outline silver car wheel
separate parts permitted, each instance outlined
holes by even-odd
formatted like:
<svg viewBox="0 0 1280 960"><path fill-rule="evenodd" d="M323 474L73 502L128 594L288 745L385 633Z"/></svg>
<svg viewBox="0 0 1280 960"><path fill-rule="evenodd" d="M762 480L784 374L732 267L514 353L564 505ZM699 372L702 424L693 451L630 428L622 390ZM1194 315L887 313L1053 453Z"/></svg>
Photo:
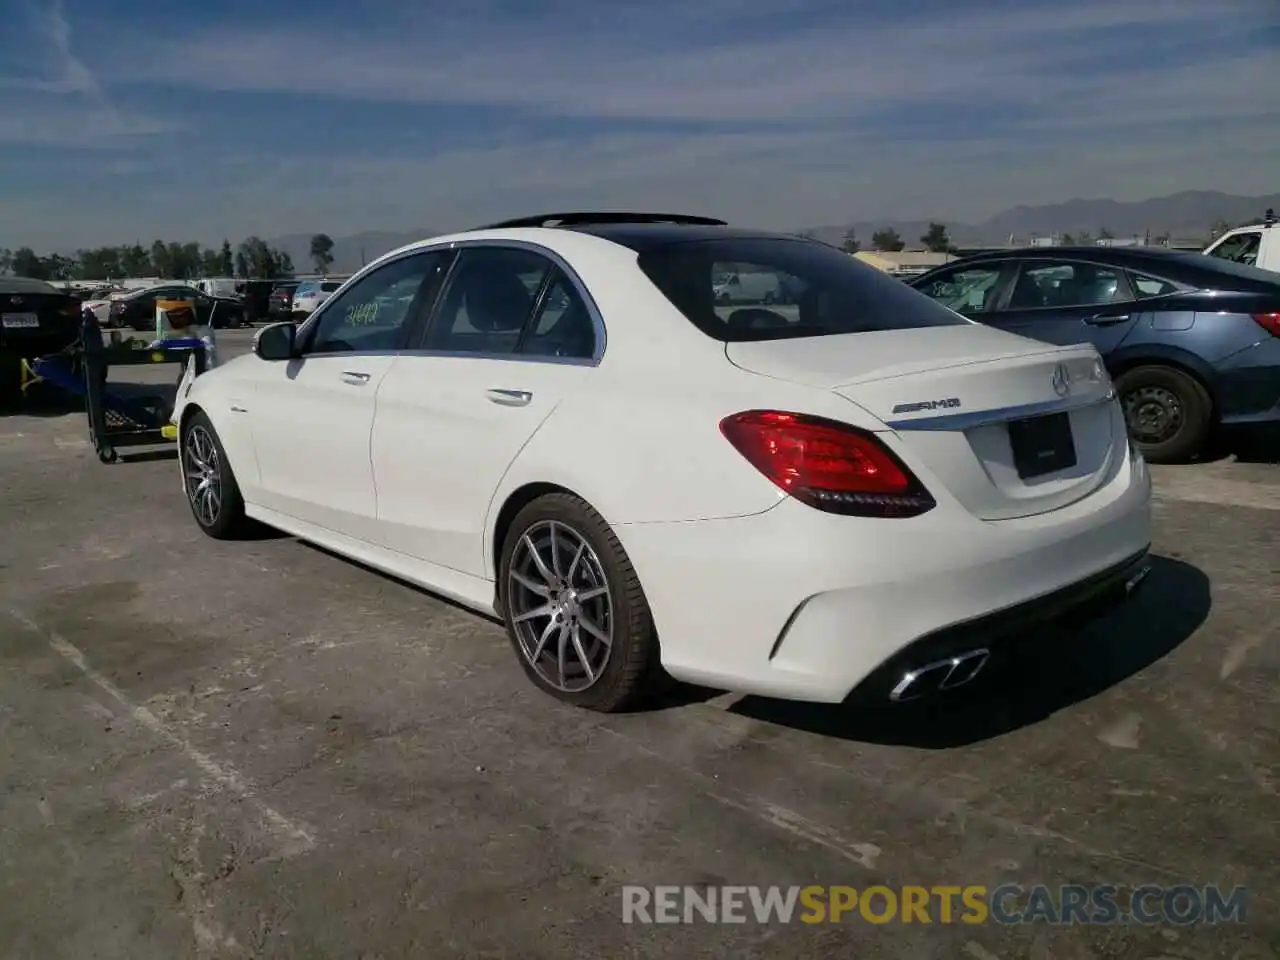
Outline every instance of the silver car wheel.
<svg viewBox="0 0 1280 960"><path fill-rule="evenodd" d="M197 520L203 527L211 527L217 522L222 504L222 485L217 447L210 433L202 425L196 424L189 429L184 440L182 455L185 489Z"/></svg>
<svg viewBox="0 0 1280 960"><path fill-rule="evenodd" d="M584 536L563 522L546 520L531 525L519 539L509 562L505 601L518 645L528 664L546 684L562 692L575 693L590 689L603 674L612 654L614 617L610 586L601 561Z"/></svg>

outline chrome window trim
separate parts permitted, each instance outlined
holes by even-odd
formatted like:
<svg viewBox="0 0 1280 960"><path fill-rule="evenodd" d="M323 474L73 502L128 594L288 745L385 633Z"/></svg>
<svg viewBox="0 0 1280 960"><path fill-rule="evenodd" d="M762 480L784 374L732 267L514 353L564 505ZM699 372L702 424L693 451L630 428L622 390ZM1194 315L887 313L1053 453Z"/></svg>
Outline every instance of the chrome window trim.
<svg viewBox="0 0 1280 960"><path fill-rule="evenodd" d="M324 310L344 292L345 288L376 270L413 256L478 247L493 247L525 250L545 257L564 273L586 306L593 325L595 344L591 358L570 358L508 353L473 353L412 348L396 351L364 351L329 354L308 354L304 356L397 356L435 358L454 358L597 367L603 359L607 344L607 332L601 311L581 278L562 255L544 245L524 240L496 238L479 238L427 244L403 251L397 255L376 261L352 276L307 318L298 328L297 335L299 339L310 335L310 328L323 314Z"/></svg>
<svg viewBox="0 0 1280 960"><path fill-rule="evenodd" d="M962 431L1017 420L1057 413L1067 412L1113 401L1117 395L1112 389L1102 396L1086 396L1018 405L968 413L948 414L913 419L885 420L886 426L897 431Z"/></svg>

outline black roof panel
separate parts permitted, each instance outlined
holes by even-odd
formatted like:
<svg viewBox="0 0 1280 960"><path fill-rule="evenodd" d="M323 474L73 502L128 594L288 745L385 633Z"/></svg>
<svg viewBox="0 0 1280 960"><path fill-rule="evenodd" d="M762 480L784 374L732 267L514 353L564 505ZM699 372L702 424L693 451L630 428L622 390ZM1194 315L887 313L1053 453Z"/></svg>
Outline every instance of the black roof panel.
<svg viewBox="0 0 1280 960"><path fill-rule="evenodd" d="M802 240L796 236L776 232L724 226L659 223L622 223L616 224L594 224L569 227L575 231L594 235L640 252L675 243L727 239L781 239Z"/></svg>

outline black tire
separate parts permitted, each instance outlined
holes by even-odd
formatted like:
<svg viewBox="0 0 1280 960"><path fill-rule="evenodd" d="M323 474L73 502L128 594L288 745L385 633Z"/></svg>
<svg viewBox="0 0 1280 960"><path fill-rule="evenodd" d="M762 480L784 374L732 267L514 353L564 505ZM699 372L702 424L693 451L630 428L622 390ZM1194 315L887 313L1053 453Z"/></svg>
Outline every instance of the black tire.
<svg viewBox="0 0 1280 960"><path fill-rule="evenodd" d="M244 502L224 449L212 423L204 411L199 410L185 423L179 441L180 462L184 487L193 516L202 532L214 539L233 540L242 537L250 527L250 522L245 513ZM203 509L196 492L199 483L192 474L204 471L201 461L209 471L218 481L218 504L215 510ZM205 439L195 441L196 434L206 439L214 454L214 462L196 455L195 443L205 444Z"/></svg>
<svg viewBox="0 0 1280 960"><path fill-rule="evenodd" d="M1202 452L1208 440L1213 422L1213 403L1205 387L1192 376L1176 368L1163 365L1146 365L1126 370L1116 380L1116 390L1123 408L1130 435L1146 460L1156 464L1186 462Z"/></svg>
<svg viewBox="0 0 1280 960"><path fill-rule="evenodd" d="M585 501L569 493L550 493L525 506L514 519L503 543L498 566L499 602L509 638L523 671L538 688L562 701L582 708L608 713L626 710L668 687L667 678L661 667L658 637L639 578L619 540L603 518ZM611 613L611 641L607 660L594 682L582 690L562 690L544 679L525 654L513 617L515 612L508 596L512 563L518 546L527 533L550 521L565 527L589 546L605 576Z"/></svg>

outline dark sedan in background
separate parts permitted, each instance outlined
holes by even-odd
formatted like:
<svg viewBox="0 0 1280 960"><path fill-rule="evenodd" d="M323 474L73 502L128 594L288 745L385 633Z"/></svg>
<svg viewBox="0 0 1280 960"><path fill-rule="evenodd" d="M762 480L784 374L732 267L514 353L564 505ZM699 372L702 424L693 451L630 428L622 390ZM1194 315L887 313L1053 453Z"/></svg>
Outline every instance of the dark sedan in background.
<svg viewBox="0 0 1280 960"><path fill-rule="evenodd" d="M195 301L197 318L200 323L220 328L242 326L246 321L244 304L238 299L209 296L192 287L179 284L168 284L139 290L111 303L109 325L113 327L128 327L140 332L154 330L156 326L156 300L161 299L176 299L191 300Z"/></svg>
<svg viewBox="0 0 1280 960"><path fill-rule="evenodd" d="M1217 426L1280 426L1280 275L1240 264L1157 248L1059 247L1000 251L954 261L909 281L914 287L975 321L1052 344L1094 343L1110 370L1133 437L1146 458L1155 463L1185 461L1198 455Z"/></svg>

